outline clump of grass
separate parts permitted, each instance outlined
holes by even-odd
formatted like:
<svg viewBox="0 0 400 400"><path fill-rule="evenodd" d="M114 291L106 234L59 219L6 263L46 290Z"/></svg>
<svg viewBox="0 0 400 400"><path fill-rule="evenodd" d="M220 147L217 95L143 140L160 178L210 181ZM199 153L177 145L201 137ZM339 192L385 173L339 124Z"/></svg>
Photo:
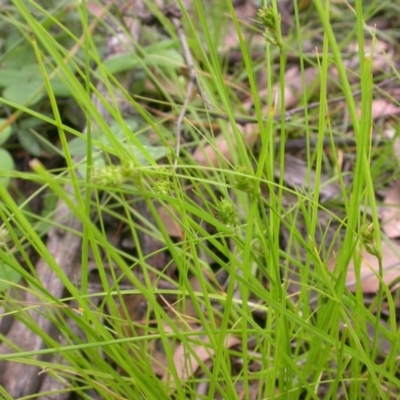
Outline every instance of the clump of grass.
<svg viewBox="0 0 400 400"><path fill-rule="evenodd" d="M36 91L47 94L49 103L45 113L31 103L18 104L2 97L1 102L17 120L24 113L53 126L61 140L54 150L65 159L62 170L47 170L40 162L32 162L33 172L14 172L13 177L40 185L32 197L19 202L0 185L1 217L14 243L1 250L3 261L22 276L26 285L13 284L13 288L36 294L39 304L25 304L17 300L13 289L3 295L4 311L16 316L46 342L46 348L31 351L15 348L5 334L2 338L15 352L0 355L0 360L35 365L65 384L65 390L89 399L89 390L95 390L102 399L217 398L390 398L400 385L397 375L398 341L395 316L390 314L388 328L379 324L381 314L369 308L361 291L353 294L346 289L346 273L350 260L361 266L359 241L367 237L378 257L381 240L370 161L371 103L372 99L371 60L363 51L367 34L363 14L375 11L357 0L347 37L335 32L335 22L326 3L316 0L305 16L295 7L295 30L282 38L277 2L259 12L266 41L261 66L265 70L267 93L262 99L250 46L241 33L244 29L231 3L209 16L202 1L193 0L196 21L183 9L183 26L192 53L196 55L196 82L204 99L190 99L187 106L183 150L176 156L176 120L184 103L187 83L174 63L183 68L178 33L166 18L159 17L171 39L163 39L159 48L162 56L157 58L154 50L135 43L130 56L144 87L145 77L150 81L153 98L127 92L112 74L126 71L117 61L111 66L100 57L101 38L91 36L91 19L82 2L74 16L79 22L82 40L57 13L62 7L45 11L37 1L27 5L15 0L6 21L21 31L21 42L31 45L43 75L43 86ZM323 139L332 138L332 166L340 171L338 152L333 135L339 121L329 120L329 72L333 63L338 71L337 96L343 96L357 145L350 192L339 175L341 215L337 215L319 200L325 155ZM53 224L54 208L40 216L29 211L30 201L45 192L63 200L69 211L82 225L79 231L60 226L82 238L81 276L66 276L56 256L47 249L45 235ZM275 115L274 86L284 92L288 53L297 53L303 78L306 62L319 66L320 86L316 96L320 103L317 114L307 110L307 92L301 100L305 113L299 120L285 121L284 94L280 98L280 117ZM290 130L304 131L309 175L315 171L315 184L302 192L288 187L284 183L285 141ZM228 82L217 50L223 25L233 21L243 59L242 82ZM244 86L254 102L255 119L259 129L259 155L248 148L236 119L242 106L231 86ZM52 81L53 74L59 76L86 121L86 134L65 124ZM57 275L70 294L59 300L38 280L29 253L32 249ZM214 145L217 132L223 134L230 150L230 160L219 154L217 165L198 166L190 154L196 146ZM346 69L342 53L347 41L356 40L360 50L357 76L362 99L357 105L350 72ZM322 40L313 60L301 50L309 16L320 22L317 31ZM339 238L333 270L328 267L332 251L319 250L329 226L320 227L321 210L327 213L336 229L332 237ZM91 95L99 78L109 87L107 98L100 98L118 129L114 129L93 104ZM51 337L28 317L40 305L39 311L58 327L58 338ZM113 231L130 237L134 250L116 246L108 232L110 219L122 229ZM118 96L125 96L135 113L129 121L115 106ZM392 349L383 361L378 337L391 341ZM72 46L60 46L50 29L62 32ZM95 262L98 286L89 280L89 257ZM158 246L155 252L146 250L142 234ZM211 107L224 112L224 119L212 120ZM359 211L369 207L373 219L363 231L368 217ZM391 297L390 292L382 285L377 298ZM71 138L78 144L81 159L78 163ZM162 254L167 254L165 265L159 266L155 260ZM318 138L314 151L310 151L310 136ZM140 213L139 203L145 203L148 215ZM115 18L112 23L124 30L121 19ZM279 134L281 143L277 152L274 138ZM149 111L157 105L161 118ZM285 248L282 243L282 231L287 232ZM51 363L43 356L57 355ZM263 115L263 104L268 105L268 115ZM292 280L296 280L296 293L292 292ZM371 325L375 330L372 340L369 333ZM276 59L276 71L270 67Z"/></svg>

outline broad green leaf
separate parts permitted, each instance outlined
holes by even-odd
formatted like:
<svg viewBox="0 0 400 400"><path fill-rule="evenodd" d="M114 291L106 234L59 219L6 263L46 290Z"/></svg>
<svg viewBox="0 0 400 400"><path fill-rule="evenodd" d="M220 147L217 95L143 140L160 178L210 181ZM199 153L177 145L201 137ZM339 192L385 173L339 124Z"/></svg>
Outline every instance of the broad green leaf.
<svg viewBox="0 0 400 400"><path fill-rule="evenodd" d="M112 152L112 142L105 134L99 131L93 132L93 138L104 145L93 145L92 149L93 153L93 168L100 167L106 165L103 153L104 151L108 151ZM124 143L132 149L132 156L137 159L139 163L144 165L148 164L148 160L141 150L132 144L126 134L126 131L117 123L111 124L111 130L114 138L121 143ZM72 156L84 157L78 167L81 176L85 176L86 172L86 158L87 144L85 138L77 137L68 142L69 151ZM144 135L138 136L138 138L142 144L145 152L153 159L156 161L168 154L168 148L161 146L157 146L147 145L148 141ZM124 122L128 131L133 132L139 128L139 122L135 119L128 119Z"/></svg>
<svg viewBox="0 0 400 400"><path fill-rule="evenodd" d="M143 145L144 149L148 155L150 155L151 158L156 161L164 157L169 153L169 149L167 147L163 146L149 146ZM148 161L144 154L141 151L141 150L136 147L133 150L133 151L139 163L144 165L148 164Z"/></svg>
<svg viewBox="0 0 400 400"><path fill-rule="evenodd" d="M4 89L3 93L3 97L10 101L14 102L18 104L25 104L29 102L30 105L36 104L38 102L42 99L44 94L43 90L40 90L44 82L37 80L30 80L32 81L24 80L19 81L21 82L16 82L9 85Z"/></svg>
<svg viewBox="0 0 400 400"><path fill-rule="evenodd" d="M110 128L113 135L118 141L123 142L126 140L126 130L133 132L138 129L139 125L137 119L129 118L131 119L126 119L124 122L125 126L125 130L123 129L119 123L112 123ZM108 146L111 146L111 142L107 136L103 134L98 136L98 140Z"/></svg>
<svg viewBox="0 0 400 400"><path fill-rule="evenodd" d="M22 38L19 32L15 31L14 34L12 32L10 36L6 36L5 44L6 50L6 62L7 68L16 70L17 69L24 65L35 63L37 60L34 49L30 43L24 43L24 38Z"/></svg>
<svg viewBox="0 0 400 400"><path fill-rule="evenodd" d="M75 137L68 142L68 146L69 152L73 157L78 157L85 156L87 151L87 147L86 140L82 138L79 137Z"/></svg>
<svg viewBox="0 0 400 400"><path fill-rule="evenodd" d="M56 76L50 80L50 83L55 96L60 97L67 97L71 95L71 92L63 82L60 77Z"/></svg>
<svg viewBox="0 0 400 400"><path fill-rule="evenodd" d="M174 49L167 46L156 45L158 46L152 46L146 49L146 54L143 59L143 61L146 65L157 66L165 66L179 68L184 64L184 61L182 55ZM103 65L108 71L111 74L115 74L127 71L141 65L139 59L134 54L122 54L113 57L105 61Z"/></svg>
<svg viewBox="0 0 400 400"><path fill-rule="evenodd" d="M3 262L0 262L0 292L4 292L5 291L11 287L13 283L17 283L20 280L21 276L16 270L7 264Z"/></svg>
<svg viewBox="0 0 400 400"><path fill-rule="evenodd" d="M15 102L19 104L25 104L34 93L39 90L36 97L29 104L34 104L41 100L44 96L45 90L45 84L40 67L36 64L29 64L17 70L3 70L0 76L0 87L4 87L3 96L7 99ZM64 84L59 76L55 76L50 79L50 83L55 96L66 97L70 95L70 91ZM51 70L47 73L51 76Z"/></svg>
<svg viewBox="0 0 400 400"><path fill-rule="evenodd" d="M93 170L96 170L96 168L102 167L106 165L103 153L98 151L99 152L94 153L93 156L92 160L93 160L92 164ZM77 169L82 178L86 176L87 162L86 163L87 158L86 157L78 164Z"/></svg>
<svg viewBox="0 0 400 400"><path fill-rule="evenodd" d="M1 145L6 142L12 133L12 130L10 125L9 125L4 128L4 129L0 131L0 145ZM6 121L6 119L4 119L0 118L0 126L4 124Z"/></svg>
<svg viewBox="0 0 400 400"><path fill-rule="evenodd" d="M0 148L0 184L1 184L5 187L7 187L10 181L10 177L8 176L3 176L5 175L1 172L12 171L14 170L14 163L13 159L8 151L2 148Z"/></svg>
<svg viewBox="0 0 400 400"><path fill-rule="evenodd" d="M7 86L11 83L17 82L21 79L22 75L20 71L20 69L3 69L1 70L0 79L0 88L3 88Z"/></svg>
<svg viewBox="0 0 400 400"><path fill-rule="evenodd" d="M24 149L32 155L36 156L40 156L41 154L41 147L38 141L34 135L27 129L26 129L21 128L17 130L17 135L19 142Z"/></svg>
<svg viewBox="0 0 400 400"><path fill-rule="evenodd" d="M110 74L115 74L129 70L134 68L139 65L139 60L131 54L120 54L122 55L117 55L106 60L103 65Z"/></svg>
<svg viewBox="0 0 400 400"><path fill-rule="evenodd" d="M145 61L147 65L153 65L166 66L171 67L176 69L181 68L184 62L182 55L177 51L173 49L167 49L154 53L148 53Z"/></svg>

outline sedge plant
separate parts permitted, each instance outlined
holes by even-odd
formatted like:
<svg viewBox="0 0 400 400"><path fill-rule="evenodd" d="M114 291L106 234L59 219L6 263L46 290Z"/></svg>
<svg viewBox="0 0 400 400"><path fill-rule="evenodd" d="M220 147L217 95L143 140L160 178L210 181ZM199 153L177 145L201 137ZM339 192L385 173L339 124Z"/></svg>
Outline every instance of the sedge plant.
<svg viewBox="0 0 400 400"><path fill-rule="evenodd" d="M184 103L187 81L180 72L187 67L180 45L179 33L154 4L147 4L164 28L161 37L148 32L147 45L136 43L120 59L102 60L104 38L94 35L96 23L105 30L126 29L121 16L115 13L110 27L89 13L86 2L60 2L44 9L39 1L12 0L1 22L15 28L42 76L42 82L29 97L16 101L3 93L0 103L16 121L26 115L52 127L59 139L58 146L37 133L38 141L64 160L63 168L51 170L34 158L29 172L13 171L13 179L31 182L38 187L30 197L14 196L0 184L0 216L11 240L0 248L2 260L20 275L25 283L11 281L2 298L3 316L12 315L43 339L46 348L26 352L1 336L14 352L0 355L0 360L36 366L56 380L66 382L61 390L86 398L93 389L104 399L178 399L367 398L390 399L400 385L397 373L399 342L394 313L390 313L388 325L380 325L381 303L385 297L393 311L393 296L381 279L375 310L365 303L360 281L354 294L346 288L346 272L351 261L360 270L362 249L372 250L382 266L381 239L373 179L382 171L373 170L371 140L372 56L366 53L366 40L376 40L376 33L365 29L366 20L377 11L358 0L347 14L348 31L335 32L337 8L318 0L304 12L294 1L294 28L283 35L277 1L259 8L256 25L239 19L231 2L222 0L210 11L201 0L194 0L190 11L180 2L183 29L195 60L196 82L200 96L189 100L184 117L184 136L180 153L176 155L176 121ZM68 277L46 246L46 233L54 226L55 204L38 216L29 209L32 199L40 196L63 200L71 216L80 222L81 230L58 226L81 238L80 277ZM340 152L335 143L340 124L330 112L331 67L337 68L336 97L342 96L357 145L350 190L341 171ZM319 73L319 89L300 96L301 118L285 119L285 78L289 53L298 56L301 79L305 82L305 65L313 65ZM296 131L305 138L306 183L302 189L285 184L285 142ZM228 25L235 31L242 60L240 73L232 73L230 81L219 52ZM44 260L69 292L62 298L54 297L38 278L29 252ZM322 203L320 194L327 162L324 140L331 139L330 166L341 193L336 205ZM247 116L238 93L245 93L253 102L252 124L257 124L259 135L254 149L246 143L238 117ZM65 90L61 92L79 108L86 131L65 123L55 76ZM119 222L135 246L133 254L111 243L107 230L107 218ZM356 41L359 48L357 77L360 101L353 95L355 84L342 56L347 42ZM322 40L315 54L304 53L302 44L308 37L309 18L317 19ZM30 316L37 309L59 329L55 338L36 325ZM140 88L124 88L114 75L135 67ZM199 165L192 155L195 148L211 147L216 160ZM244 33L250 29L251 37L262 38L262 58L253 59L251 43ZM140 319L134 319L127 299L140 299L146 306ZM141 234L161 244L154 255L141 248ZM112 124L104 118L91 100L95 92L112 117ZM94 292L89 277L89 257L93 259L100 280ZM162 252L169 253L170 263L157 269L150 260ZM115 107L122 95L135 112L128 117ZM24 291L36 294L38 304L26 304L15 295ZM70 26L63 11L67 3L74 9L74 27ZM382 338L392 345L386 361L379 346ZM162 208L179 233L173 240ZM137 202L144 202L152 219L138 213ZM36 106L39 94L48 101L46 113ZM94 82L103 80L108 96L98 93ZM224 139L230 157L218 147L217 134ZM265 87L260 87L257 71L265 73ZM146 80L150 81L154 99L144 89ZM61 44L52 34L52 29L67 40ZM330 218L325 227L320 220L321 211ZM317 110L306 107L314 99L320 103ZM153 348L162 347L162 356ZM216 110L224 118L214 118Z"/></svg>

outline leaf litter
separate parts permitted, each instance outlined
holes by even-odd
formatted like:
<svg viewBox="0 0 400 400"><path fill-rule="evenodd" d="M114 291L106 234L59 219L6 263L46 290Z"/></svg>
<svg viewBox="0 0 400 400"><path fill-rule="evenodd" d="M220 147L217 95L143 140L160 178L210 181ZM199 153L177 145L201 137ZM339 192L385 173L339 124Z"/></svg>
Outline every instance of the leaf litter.
<svg viewBox="0 0 400 400"><path fill-rule="evenodd" d="M214 359L218 349L213 348L208 337L202 335L202 319L189 297L173 294L167 296L159 294L155 298L173 323L173 328L165 321L162 325L164 332L171 333L191 331L196 339L187 343L177 340L169 340L173 366L167 356L164 345L159 339L144 339L140 346L130 349L127 354L134 361L146 355L154 373L162 382L167 382L173 395L177 382L171 381L173 367L183 387L192 379L198 393L207 393L208 384L201 381L213 367ZM296 123L305 122L303 99L317 99L319 90L319 70L314 61L301 72L299 57L292 55L285 74L285 113L288 119L289 138L273 138L277 149L283 144L285 151L283 178L277 165L274 178L281 178L286 187L308 196L313 193L316 171L310 170L306 151L308 145L313 152L317 138L313 135L308 143L304 138L304 132L296 133ZM360 263L350 262L345 283L350 292L360 290L367 295L376 295L382 285L395 294L399 287L400 259L400 214L400 183L395 177L396 171L388 170L393 179L377 189L386 193L378 212L385 237L381 245L382 263L380 267L377 257L365 247L358 248ZM327 99L331 121L337 130L346 135L345 141L338 137L336 154L329 143L324 143L324 156L319 199L325 210L334 213L341 197L340 179L351 185L351 171L354 161L354 136L350 129L345 100L338 95L333 97L340 82L335 66L330 68L328 87L331 98ZM121 226L121 221L110 216L106 222L109 236L114 238L115 245L136 255L138 241L149 267L149 278L155 289L162 288L173 291L178 288L179 273L170 254L163 253L164 246L157 240L157 235L151 231L150 217L138 202L134 202L139 211L137 217L143 234L136 243L129 231ZM122 321L121 330L115 336L144 337L157 325L150 305L142 294L124 295L118 310ZM227 165L234 162L232 145L216 125L213 145L206 141L199 145L193 145L188 137L182 138L199 166L218 166L221 161ZM262 370L264 361L258 352L258 338L251 336L245 346L237 336L229 335L222 342L229 355L233 374L242 375L243 361L238 354L245 348L251 361L246 366L256 377ZM382 120L387 130L397 125L399 90L395 81L376 92L372 103L372 117L377 123ZM341 244L341 226L331 218L329 213L321 212L319 230L313 245L319 254L326 252L330 257L329 269L335 271L335 247ZM390 43L379 39L367 45L373 55L373 76L382 83L393 72L398 49ZM288 300L295 309L299 300L297 294L301 271L299 266L307 257L306 252L292 244L286 226L282 230L282 251L293 255L292 276L282 282L288 289ZM259 154L261 134L258 123L241 121L233 125L227 122L227 134L232 135L238 129L248 149L257 158ZM181 218L173 207L156 204L157 213L171 239L183 243L187 234L182 227ZM242 28L249 43L253 34L251 19L256 17L257 8L249 2L238 2L236 9L237 16L248 29ZM241 64L232 56L238 48L236 31L230 21L227 36L218 49L221 56L235 64ZM224 297L229 283L229 273L213 270L212 266L204 272L205 279ZM232 87L236 97L243 96L239 113L252 113L254 108L253 100L245 83L235 83ZM252 318L265 330L266 311L262 300L253 295L248 301L253 307ZM259 398L265 384L264 379L252 379L250 393L243 393L239 378L236 383L237 393L251 399ZM358 46L350 43L344 50L348 58L345 64L349 71L358 69ZM263 104L262 115L280 114L279 85L273 87L274 110L270 110ZM201 253L204 266L216 260L208 254L217 252L217 242L203 246ZM288 2L280 2L281 14L287 17L286 23L288 31L293 25L293 11ZM260 99L267 99L265 72L259 72ZM293 218L297 230L307 239L307 229L301 216ZM290 214L295 209L297 198L288 195L283 198ZM264 50L265 42L256 39L253 43L255 56ZM320 399L329 391L329 384L321 384L316 391ZM197 277L190 277L191 286L200 293L202 286ZM164 88L169 96L177 96L176 90L166 80ZM215 234L215 228L202 221L198 221L207 233ZM309 123L314 124L318 118L309 106ZM89 2L89 8L99 16L102 8ZM311 49L319 48L321 44L317 37L312 45L306 44ZM112 284L114 271L110 265L108 280ZM215 313L221 313L221 303L215 301ZM192 191L191 201L203 203ZM151 82L144 90L158 91ZM396 145L396 141L391 142L383 140L383 146ZM119 277L121 285L130 285L129 281ZM267 288L272 283L263 278L262 284ZM240 291L233 290L235 298L240 301ZM338 398L347 398L344 390L338 393ZM268 191L264 188L263 196L268 200ZM370 341L374 340L375 331L371 330ZM137 276L144 282L144 276L138 271ZM301 1L301 7L307 10L308 5ZM233 80L227 71L226 82ZM284 395L276 387L276 396ZM162 147L160 158L167 155ZM340 161L334 166L334 155ZM387 324L382 313L382 325ZM355 74L352 79L356 83L358 78ZM224 398L220 393L214 398ZM374 130L372 139L378 136ZM400 307L397 300L396 311Z"/></svg>

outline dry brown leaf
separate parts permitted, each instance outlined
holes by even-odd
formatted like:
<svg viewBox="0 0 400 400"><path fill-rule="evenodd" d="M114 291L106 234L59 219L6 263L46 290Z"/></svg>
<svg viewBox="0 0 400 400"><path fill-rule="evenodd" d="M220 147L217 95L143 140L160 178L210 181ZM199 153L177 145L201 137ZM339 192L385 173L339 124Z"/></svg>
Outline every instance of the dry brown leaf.
<svg viewBox="0 0 400 400"><path fill-rule="evenodd" d="M123 334L127 337L140 337L144 335L149 322L146 318L147 310L147 303L143 295L139 294L130 295L124 296L124 306L119 306L119 312L123 321L122 328ZM170 296L166 295L158 297L159 303L163 305L167 312L171 320L175 322L174 327L178 327L179 331L190 329L194 331L198 329L199 325L198 323L199 319L196 309L190 299L177 299L176 296ZM163 343L159 338L152 340L143 340L143 346L145 346L153 372L160 377L167 376L169 372L168 360ZM197 279L192 277L190 281L194 290L201 290L201 286ZM176 328L172 328L167 324L163 324L163 330L167 333L174 333ZM173 340L168 340L172 351L182 346ZM129 356L134 359L141 355L133 349L129 352ZM166 297L172 297L168 301Z"/></svg>
<svg viewBox="0 0 400 400"><path fill-rule="evenodd" d="M140 337L145 334L148 321L146 321L147 303L143 295L128 295L124 297L124 307L120 306L119 308L119 312L123 321L122 330L126 337ZM165 352L163 342L159 339L155 339L153 340L143 340L143 346L146 346L146 352L153 371L158 376L163 376L168 369L168 359ZM128 353L129 357L133 359L141 357L141 353L133 348ZM164 325L164 330L169 333L172 332L168 325Z"/></svg>
<svg viewBox="0 0 400 400"><path fill-rule="evenodd" d="M393 146L393 155L396 159L400 161L400 141L398 137L396 137L396 130L394 127L390 126L386 126L382 133L382 134L384 138L392 140Z"/></svg>
<svg viewBox="0 0 400 400"><path fill-rule="evenodd" d="M309 172L309 169L304 161L296 157L289 154L285 154L284 177L284 181L290 186L299 189L307 187L308 178L306 177L310 176L309 181L311 187L314 187L316 178L314 171ZM339 195L340 193L340 187L338 183L334 182L326 184L324 183L329 181L329 177L325 174L321 174L321 184L319 193L321 201L326 201ZM278 167L275 172L278 177L281 171Z"/></svg>
<svg viewBox="0 0 400 400"><path fill-rule="evenodd" d="M400 245L394 241L389 242L391 243L382 242L383 276L383 281L386 285L390 285L394 280L400 276ZM362 259L360 275L363 293L376 293L379 289L379 280L378 276L379 272L379 265L377 257L372 255L365 250L362 252ZM356 278L353 261L349 266L346 282L347 287L350 291L354 292L356 288ZM335 261L330 263L330 269L334 270Z"/></svg>
<svg viewBox="0 0 400 400"><path fill-rule="evenodd" d="M380 209L380 217L382 221L382 227L385 234L390 238L395 238L400 237L400 183L398 180L388 192L384 201L385 206Z"/></svg>
<svg viewBox="0 0 400 400"><path fill-rule="evenodd" d="M372 119L376 119L389 116L398 115L400 114L400 107L397 106L390 102L386 99L375 99L372 103ZM361 116L361 111L359 108L357 111L358 116Z"/></svg>
<svg viewBox="0 0 400 400"><path fill-rule="evenodd" d="M381 41L375 41L373 42L365 43L364 54L366 58L370 58L372 53L372 63L373 73L377 73L390 68L390 66L393 62L393 51L388 43ZM348 59L344 61L344 64L348 70L354 71L358 69L360 64L359 53L359 48L358 43L354 42L349 44L347 48L349 53L354 55ZM330 71L333 76L337 76L339 75L336 67L332 67ZM357 80L357 75L355 74L350 76L350 80Z"/></svg>
<svg viewBox="0 0 400 400"><path fill-rule="evenodd" d="M100 6L92 2L87 2L86 4L89 11L95 15L95 16L99 17L106 13L106 9L104 6Z"/></svg>
<svg viewBox="0 0 400 400"><path fill-rule="evenodd" d="M218 164L218 159L222 158L228 161L232 161L231 157L232 153L231 149L230 149L226 140L223 135L219 135L215 140L215 145L207 145L204 147L198 146L193 154L193 158L201 165L206 166L204 165L217 166ZM258 124L248 124L244 126L242 131L244 140L251 147L259 136L259 128Z"/></svg>
<svg viewBox="0 0 400 400"><path fill-rule="evenodd" d="M396 115L400 114L400 107L397 106L385 99L377 99L372 101L372 115L373 119L376 119L382 117Z"/></svg>
<svg viewBox="0 0 400 400"><path fill-rule="evenodd" d="M177 238L183 241L184 237L184 232L181 224L177 221L178 217L174 209L169 206L165 207L161 205L158 209L159 217L160 217L167 232L170 237Z"/></svg>
<svg viewBox="0 0 400 400"><path fill-rule="evenodd" d="M147 302L143 295L137 294L132 295L128 295L124 297L124 308L121 304L119 308L119 312L123 321L122 330L123 334L127 337L139 337L145 334L145 330L147 307ZM168 368L168 361L162 343L158 340L151 340L147 341L143 341L150 361L153 372L158 376L162 376ZM132 348L128 353L129 357L133 359L141 357L140 351L137 351Z"/></svg>
<svg viewBox="0 0 400 400"><path fill-rule="evenodd" d="M291 67L285 74L285 108L288 109L298 104L298 100L302 95L305 88L309 88L312 84L319 76L318 70L313 67L307 68L304 72L304 83L302 76L298 67ZM193 155L194 159L201 165L206 165L217 166L219 157L226 159L228 162L232 161L231 156L232 152L225 138L220 134L215 140L215 145L198 146ZM249 123L242 128L242 132L244 140L251 147L259 136L259 124ZM279 84L274 88L275 94L275 98L274 102L276 106L276 113L279 109L280 102L279 97ZM268 111L265 106L263 113L268 116ZM249 103L246 107L250 107Z"/></svg>
<svg viewBox="0 0 400 400"><path fill-rule="evenodd" d="M173 357L178 377L183 382L190 378L197 370L199 366L199 361L204 362L212 358L216 353L215 349L205 346L193 346L190 353L182 343L176 349ZM232 336L228 336L226 339L224 344L225 348L230 348L241 343L239 338ZM169 371L167 371L162 378L163 381L167 381L171 375ZM208 338L203 342L209 343ZM197 357L192 356L193 352Z"/></svg>
<svg viewBox="0 0 400 400"><path fill-rule="evenodd" d="M143 328L136 327L134 331L132 331L130 323L139 323L145 319L147 311L148 306L147 301L143 295L139 294L133 294L124 296L124 305L119 306L119 313L123 321L127 320L129 323L127 322L122 325L123 330L126 336L135 336L143 334L144 331Z"/></svg>
<svg viewBox="0 0 400 400"><path fill-rule="evenodd" d="M285 109L287 110L292 108L297 105L300 98L302 97L304 90L310 90L310 87L317 91L318 87L319 77L319 72L317 68L311 67L304 69L304 78L298 66L294 66L285 71L285 87L284 91L285 101ZM280 85L279 83L274 86L274 112L278 114L280 107ZM251 97L243 103L243 107L247 110L251 110L254 105L253 99ZM267 80L265 72L258 78L260 86L267 85ZM262 89L259 93L260 98L267 98L267 89ZM268 107L263 107L263 113L265 116L269 115Z"/></svg>
<svg viewBox="0 0 400 400"><path fill-rule="evenodd" d="M240 44L237 31L235 26L231 19L231 15L227 12L226 16L230 21L228 25L224 40L220 47L219 46L219 51L225 54L235 48L239 47ZM235 11L237 18L247 24L252 19L254 19L257 13L257 8L253 2L247 1L239 1L241 2L236 2L237 4L234 3ZM262 39L265 44L265 39L260 35ZM242 30L241 34L242 36L244 32ZM247 31L250 32L249 28ZM243 27L245 26L243 23Z"/></svg>
<svg viewBox="0 0 400 400"><path fill-rule="evenodd" d="M298 67L294 66L286 71L285 76L285 110L289 109L297 105L299 100L303 94L304 90L306 90L313 87L314 83L317 84L317 80L319 80L319 72L317 68L313 67L306 68L304 71L304 79ZM274 101L275 107L277 113L279 110L280 102L279 89L279 85L276 85L274 90L276 94ZM313 89L317 89L316 85Z"/></svg>
<svg viewBox="0 0 400 400"><path fill-rule="evenodd" d="M175 326L179 327L181 329L187 329L195 324L200 326L200 320L198 315L197 310L192 301L189 297L183 297L174 295L169 296L166 294L160 296L160 301L165 307L167 313L171 320L175 322ZM190 278L190 284L193 290L196 291L201 292L202 288L197 278L194 276Z"/></svg>

